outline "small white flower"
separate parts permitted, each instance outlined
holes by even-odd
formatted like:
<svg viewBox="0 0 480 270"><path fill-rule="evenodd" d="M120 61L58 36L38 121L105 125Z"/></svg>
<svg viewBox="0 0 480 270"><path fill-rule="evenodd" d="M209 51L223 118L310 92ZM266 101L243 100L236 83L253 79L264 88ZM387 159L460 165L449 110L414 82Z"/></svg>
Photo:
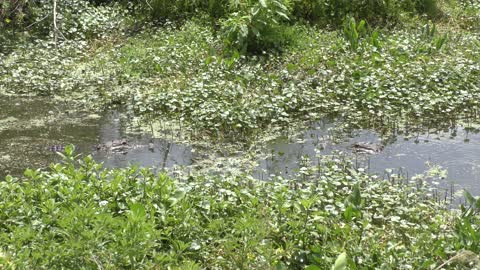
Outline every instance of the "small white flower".
<svg viewBox="0 0 480 270"><path fill-rule="evenodd" d="M99 202L99 206L102 207L106 206L108 203L109 202L104 200Z"/></svg>

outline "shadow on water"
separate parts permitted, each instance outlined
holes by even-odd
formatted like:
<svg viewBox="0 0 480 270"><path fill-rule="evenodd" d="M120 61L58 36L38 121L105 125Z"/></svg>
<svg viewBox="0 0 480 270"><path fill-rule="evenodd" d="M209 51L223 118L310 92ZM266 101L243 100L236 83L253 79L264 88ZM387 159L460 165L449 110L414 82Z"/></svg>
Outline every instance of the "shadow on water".
<svg viewBox="0 0 480 270"><path fill-rule="evenodd" d="M457 127L433 132L418 132L413 136L400 132L383 139L377 132L366 129L361 129L350 132L346 135L333 132L335 124L325 121L317 124L295 139L283 137L268 143L267 150L270 157L261 161L255 172L256 179L268 179L274 176L288 177L296 174L307 159L314 165L318 154L327 155L331 154L335 151L342 151L352 156L356 166L366 168L369 172L383 176L386 172L401 174L407 177L422 173L437 164L448 171L447 185L451 183L467 189L476 195L480 195L480 135L477 129ZM379 153L373 154L355 154L352 145L359 142L364 142L382 145L383 149Z"/></svg>
<svg viewBox="0 0 480 270"><path fill-rule="evenodd" d="M160 169L164 169L177 165L190 165L193 159L191 147L153 138L147 134L130 134L126 132L126 120L117 112L109 113L102 116L81 114L70 109L67 102L45 98L25 98L0 96L0 178L8 174L19 175L28 167L33 168L45 168L52 162L60 161L59 155L49 150L52 146L64 146L68 144L74 144L78 153L91 154L97 162L103 162L106 167L122 167L132 164L143 166L153 166ZM112 141L123 139L128 142L128 149L120 153L113 152L108 149L97 150L96 146L100 144L107 144Z"/></svg>

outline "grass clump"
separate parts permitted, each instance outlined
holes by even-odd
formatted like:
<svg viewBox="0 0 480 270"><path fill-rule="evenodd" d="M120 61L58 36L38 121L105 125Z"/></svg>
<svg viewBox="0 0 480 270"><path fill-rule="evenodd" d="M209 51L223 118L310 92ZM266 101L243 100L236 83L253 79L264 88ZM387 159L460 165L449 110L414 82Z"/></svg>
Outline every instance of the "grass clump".
<svg viewBox="0 0 480 270"><path fill-rule="evenodd" d="M460 212L448 210L430 198L432 193L424 182L432 175L418 176L413 183L400 185L374 178L360 171L353 170L348 160L324 157L319 165L308 168L309 176L298 180L269 182L258 182L246 176L192 176L182 181L176 181L165 175L156 176L149 170L134 167L114 170L104 169L89 157L76 161L71 149L67 147L66 164L52 164L49 171L27 170L23 179L8 177L0 183L0 235L3 265L21 268L118 269L123 268L148 269L159 267L185 269L230 269L269 268L300 269L309 266L313 269L323 269L331 267L342 252L347 269L402 268L435 268L464 249L473 254L471 262L480 251L475 239L478 235L480 203L472 197L469 208Z"/></svg>

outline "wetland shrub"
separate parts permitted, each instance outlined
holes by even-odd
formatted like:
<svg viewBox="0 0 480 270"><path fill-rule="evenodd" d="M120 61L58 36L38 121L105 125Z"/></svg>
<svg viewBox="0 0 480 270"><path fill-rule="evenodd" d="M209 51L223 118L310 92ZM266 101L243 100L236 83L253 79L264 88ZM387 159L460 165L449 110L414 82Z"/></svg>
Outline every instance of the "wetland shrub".
<svg viewBox="0 0 480 270"><path fill-rule="evenodd" d="M295 18L302 19L319 24L323 26L327 26L336 27L341 26L346 17L353 17L359 20L364 19L374 25L386 26L400 22L403 14L414 15L419 15L426 14L432 18L438 15L439 9L437 6L437 0L408 0L376 1L354 0L348 1L326 0L292 0L292 13Z"/></svg>
<svg viewBox="0 0 480 270"><path fill-rule="evenodd" d="M471 254L464 267L452 260L450 269L471 269L477 261L478 247L476 240L480 224L478 201L462 211L450 211L429 197L435 193L425 183L430 174L419 176L411 183L396 184L369 176L361 171L351 169L352 163L337 157L323 157L318 166L305 168L306 175L299 180L278 180L270 182L259 182L246 175L232 176L196 175L178 182L163 174L156 176L150 170L133 167L121 169L104 169L89 157L76 161L71 148L66 149L65 164L52 164L48 171L26 169L24 178L8 177L0 183L0 266L18 269L40 268L57 269L114 269L123 268L144 269L161 268L184 269L268 269L272 268L283 269L327 269L334 265L344 265L344 269L407 269L434 268L465 250Z"/></svg>
<svg viewBox="0 0 480 270"><path fill-rule="evenodd" d="M0 7L0 28L13 28L23 24L24 22L29 20L28 16L31 11L29 5L29 1L25 0L6 0L1 2Z"/></svg>
<svg viewBox="0 0 480 270"><path fill-rule="evenodd" d="M365 19L374 24L383 25L399 21L402 13L406 13L410 15L419 15L426 14L432 18L438 14L437 0L408 0L376 1L355 0L351 1L323 0L292 0L288 1L264 0L260 1L244 0L210 0L206 1L192 0L171 1L165 0L154 0L148 4L154 18L167 18L172 19L185 18L193 16L199 12L205 12L214 18L220 18L225 17L228 19L236 13L252 9L259 4L267 6L273 2L280 2L292 12L293 17L297 20L305 20L318 23L322 25L341 26L345 17L352 16L358 19ZM290 13L285 12L286 16Z"/></svg>
<svg viewBox="0 0 480 270"><path fill-rule="evenodd" d="M222 29L224 40L228 50L233 51L237 51L244 55L247 52L258 52L263 50L267 50L278 47L282 44L289 43L288 36L284 34L286 26L282 26L281 21L289 21L288 14L288 8L285 1L273 0L263 0L249 5L230 15L222 24Z"/></svg>
<svg viewBox="0 0 480 270"><path fill-rule="evenodd" d="M478 111L480 96L479 40L475 33L441 33L430 24L412 30L370 31L361 21L349 24L341 31L326 32L310 27L294 25L297 42L285 48L287 53L247 56L230 59L223 57L223 42L209 26L192 19L179 26L174 24L144 31L119 43L92 49L87 42L66 42L56 51L51 43L30 44L0 58L0 90L12 93L38 93L46 95L67 94L84 105L96 107L113 104L123 104L138 115L147 119L174 120L189 129L216 137L247 137L264 129L289 126L300 120L313 119L324 113L341 115L355 122L366 120L385 126L401 123L414 126L423 121L433 121L463 117L474 119Z"/></svg>
<svg viewBox="0 0 480 270"><path fill-rule="evenodd" d="M85 40L102 37L113 32L119 33L131 19L126 9L117 4L105 5L96 6L88 1L82 0L67 0L65 1L58 1L57 8L57 26L60 32L60 40ZM49 0L26 1L20 0L7 0L0 3L0 29L15 33L23 33L33 39L35 38L44 39L52 36L53 28L53 2ZM0 32L0 39L3 35Z"/></svg>
<svg viewBox="0 0 480 270"><path fill-rule="evenodd" d="M83 106L101 107L116 104L124 105L138 116L150 120L174 121L194 134L199 133L216 138L245 138L273 128L290 126L303 120L314 120L324 113L339 115L354 122L373 122L387 129L398 124L416 126L423 122L442 122L459 117L471 120L478 114L480 96L479 37L477 32L468 30L454 31L441 24L435 27L430 23L411 29L374 30L361 20L349 19L342 30L323 31L319 28L297 24L286 26L278 21L279 30L292 37L293 42L283 47L284 53L271 52L245 56L225 57L225 39L234 51L250 50L259 52L282 39L267 26L259 37L251 24L252 19L261 26L264 17L273 21L283 16L272 13L274 2L266 2L266 9L257 1L259 17L250 17L245 23L239 14L237 22L224 21L223 36L202 19L194 19L178 23L166 23L160 27L150 28L130 37L114 35L100 41L64 41L56 51L52 43L39 40L20 46L0 58L0 92L67 96ZM107 21L104 29L106 33L115 26ZM285 9L278 6L278 13ZM464 3L465 7L475 5Z"/></svg>

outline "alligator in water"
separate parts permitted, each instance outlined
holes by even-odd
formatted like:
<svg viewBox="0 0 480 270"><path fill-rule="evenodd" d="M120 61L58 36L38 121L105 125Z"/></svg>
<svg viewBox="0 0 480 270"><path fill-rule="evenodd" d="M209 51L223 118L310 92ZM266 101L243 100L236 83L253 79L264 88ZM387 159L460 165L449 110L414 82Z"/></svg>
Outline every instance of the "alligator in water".
<svg viewBox="0 0 480 270"><path fill-rule="evenodd" d="M382 151L384 147L382 144L366 142L357 142L353 144L352 143L351 147L354 153L359 154L369 154L371 155L376 154Z"/></svg>
<svg viewBox="0 0 480 270"><path fill-rule="evenodd" d="M65 150L65 145L52 145L48 147L48 150L54 152L64 152Z"/></svg>
<svg viewBox="0 0 480 270"><path fill-rule="evenodd" d="M118 153L122 153L131 148L131 147L126 139L121 139L119 140L114 140L96 145L94 150L101 151L109 151Z"/></svg>
<svg viewBox="0 0 480 270"><path fill-rule="evenodd" d="M118 153L127 154L130 149L133 149L141 147L145 147L147 145L130 145L128 141L125 139L121 139L119 140L115 140L104 143L99 144L95 146L95 150L98 151L106 151L114 153ZM153 142L151 141L148 145L148 147L150 151L154 151L155 146Z"/></svg>
<svg viewBox="0 0 480 270"><path fill-rule="evenodd" d="M92 150L99 151L104 151L112 153L116 153L127 154L129 150L141 147L146 147L146 145L130 145L128 141L125 139L121 139L117 140L114 140L99 144L95 145ZM48 150L54 152L64 152L66 146L64 145L52 145L48 147ZM155 146L153 142L148 143L148 148L150 151L154 151Z"/></svg>

